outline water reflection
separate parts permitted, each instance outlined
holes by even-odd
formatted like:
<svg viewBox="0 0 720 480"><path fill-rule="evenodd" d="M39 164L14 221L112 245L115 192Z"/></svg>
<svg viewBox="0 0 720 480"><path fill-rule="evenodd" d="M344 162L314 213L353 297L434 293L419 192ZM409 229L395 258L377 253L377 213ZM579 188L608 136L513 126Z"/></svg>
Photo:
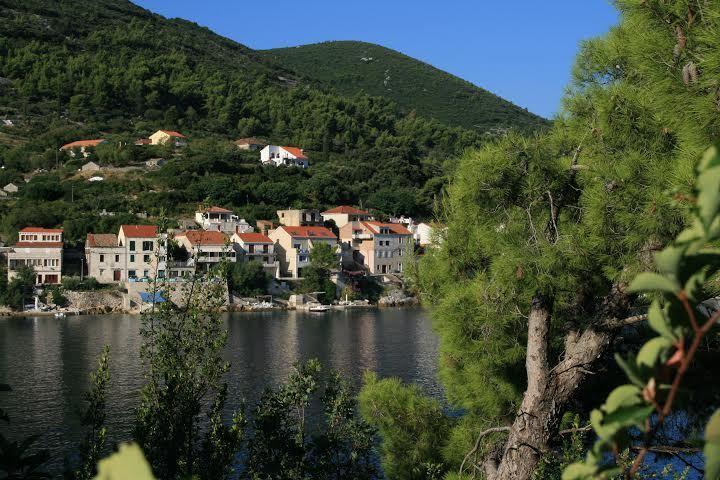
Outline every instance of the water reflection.
<svg viewBox="0 0 720 480"><path fill-rule="evenodd" d="M13 392L0 393L0 403L10 414L12 422L8 430L10 437L41 434L43 445L52 450L55 472L62 468L62 456L72 450L80 439L78 408L88 384L88 374L94 369L104 344L110 345L112 378L109 390L107 423L111 442L129 438L142 379L138 356L140 341L138 335L138 317L114 315L110 316L75 316L60 320L49 317L0 319L0 382L12 384ZM406 381L418 383L430 394L439 398L441 391L436 379L437 340L424 313L420 310L382 310L362 310L315 314L300 312L234 314L226 317L229 334L226 356L232 366L228 374L229 392L228 410L236 408L244 397L251 405L256 401L264 388L284 382L294 362L315 357L340 372L357 387L365 370L374 370L381 376L397 376Z"/></svg>

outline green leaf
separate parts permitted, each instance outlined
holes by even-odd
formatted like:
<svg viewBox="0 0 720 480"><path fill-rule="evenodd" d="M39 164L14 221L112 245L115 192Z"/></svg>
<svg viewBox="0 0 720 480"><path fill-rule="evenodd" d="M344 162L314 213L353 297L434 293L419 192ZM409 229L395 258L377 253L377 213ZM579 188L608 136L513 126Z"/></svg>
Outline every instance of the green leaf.
<svg viewBox="0 0 720 480"><path fill-rule="evenodd" d="M149 464L145 458L141 449L136 443L129 444L121 444L118 452L98 462L98 473L94 480L124 480L128 479L141 480L155 480Z"/></svg>
<svg viewBox="0 0 720 480"><path fill-rule="evenodd" d="M637 357L637 362L638 366L644 366L649 368L653 368L661 355L664 353L672 346L672 342L668 339L664 337L655 337L644 344L640 350Z"/></svg>
<svg viewBox="0 0 720 480"><path fill-rule="evenodd" d="M645 382L641 373L635 362L635 358L631 356L629 358L626 362L620 355L616 353L615 356L616 361L621 368L625 373L630 381L634 384L641 388L643 388L646 382Z"/></svg>
<svg viewBox="0 0 720 480"><path fill-rule="evenodd" d="M706 170L713 167L720 165L720 153L717 146L714 145L706 149L698 165L698 172L701 173Z"/></svg>
<svg viewBox="0 0 720 480"><path fill-rule="evenodd" d="M697 204L700 217L706 227L709 227L715 216L720 205L720 166L715 166L704 171L698 175L696 183L698 189Z"/></svg>
<svg viewBox="0 0 720 480"><path fill-rule="evenodd" d="M642 402L640 395L642 390L638 386L632 385L623 385L614 389L609 395L602 409L607 413L611 413L621 407L626 406L630 406L638 404Z"/></svg>
<svg viewBox="0 0 720 480"><path fill-rule="evenodd" d="M637 275L628 288L629 293L630 292L662 291L672 293L676 293L680 291L680 286L677 282L665 276L651 272L644 272Z"/></svg>
<svg viewBox="0 0 720 480"><path fill-rule="evenodd" d="M716 480L720 479L720 410L717 410L711 417L706 427L704 452L705 458L705 478L709 480Z"/></svg>
<svg viewBox="0 0 720 480"><path fill-rule="evenodd" d="M562 480L583 480L592 478L597 471L597 465L590 464L583 462L579 462L568 465L564 470L562 474Z"/></svg>
<svg viewBox="0 0 720 480"><path fill-rule="evenodd" d="M669 319L660 305L659 301L654 300L648 310L648 322L651 328L659 334L672 341L676 340L677 338L673 330Z"/></svg>
<svg viewBox="0 0 720 480"><path fill-rule="evenodd" d="M677 275L679 266L686 249L685 247L669 246L655 255L655 262L657 269L661 272L666 274Z"/></svg>
<svg viewBox="0 0 720 480"><path fill-rule="evenodd" d="M632 426L642 426L647 417L654 411L654 407L643 404L636 405L619 408L613 412L605 416L603 420L604 424L604 428L617 431Z"/></svg>

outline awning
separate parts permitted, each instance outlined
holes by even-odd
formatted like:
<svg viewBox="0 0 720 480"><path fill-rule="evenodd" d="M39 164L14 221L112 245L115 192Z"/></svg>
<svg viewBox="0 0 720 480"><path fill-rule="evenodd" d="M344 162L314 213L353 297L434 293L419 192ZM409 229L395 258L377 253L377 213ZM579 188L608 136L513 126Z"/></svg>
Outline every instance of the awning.
<svg viewBox="0 0 720 480"><path fill-rule="evenodd" d="M166 299L162 297L160 293L156 293L140 292L139 293L142 303L162 303L166 301Z"/></svg>

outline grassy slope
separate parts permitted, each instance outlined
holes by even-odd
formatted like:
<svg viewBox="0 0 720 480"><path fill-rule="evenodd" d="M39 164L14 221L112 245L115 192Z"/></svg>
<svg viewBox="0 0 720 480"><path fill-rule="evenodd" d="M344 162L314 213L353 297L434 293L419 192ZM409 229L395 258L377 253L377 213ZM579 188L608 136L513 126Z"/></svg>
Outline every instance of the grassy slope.
<svg viewBox="0 0 720 480"><path fill-rule="evenodd" d="M420 115L435 118L444 123L487 131L496 128L516 127L522 130L533 130L547 121L479 87L418 60L378 45L353 41L335 41L302 46L261 51L264 55L295 70L298 74L321 80L343 94L350 95L360 92L385 97L394 101L408 111L414 110Z"/></svg>

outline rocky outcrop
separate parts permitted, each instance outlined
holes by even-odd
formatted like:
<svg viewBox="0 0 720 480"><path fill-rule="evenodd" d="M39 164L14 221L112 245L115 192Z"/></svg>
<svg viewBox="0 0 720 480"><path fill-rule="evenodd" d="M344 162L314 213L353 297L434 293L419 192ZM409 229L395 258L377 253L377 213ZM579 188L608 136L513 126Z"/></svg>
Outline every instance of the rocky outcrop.
<svg viewBox="0 0 720 480"><path fill-rule="evenodd" d="M75 311L85 314L122 313L126 312L123 303L123 295L120 291L114 290L99 290L97 291L65 291L64 295L68 300L67 310Z"/></svg>
<svg viewBox="0 0 720 480"><path fill-rule="evenodd" d="M378 301L378 306L381 307L406 306L414 306L419 304L417 297L409 296L403 292L399 290L395 290L382 297Z"/></svg>

